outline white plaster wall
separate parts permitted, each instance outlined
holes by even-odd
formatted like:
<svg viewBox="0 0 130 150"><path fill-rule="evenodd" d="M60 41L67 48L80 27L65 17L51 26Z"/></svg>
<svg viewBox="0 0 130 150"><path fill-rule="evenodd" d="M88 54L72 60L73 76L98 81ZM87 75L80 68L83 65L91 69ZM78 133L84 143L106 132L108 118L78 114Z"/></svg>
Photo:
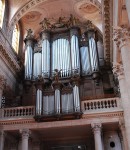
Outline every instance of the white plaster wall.
<svg viewBox="0 0 130 150"><path fill-rule="evenodd" d="M121 143L117 132L116 131L112 131L110 132L105 132L104 135L104 150L122 150L121 145ZM113 148L110 147L110 142L114 142L115 143L115 147Z"/></svg>

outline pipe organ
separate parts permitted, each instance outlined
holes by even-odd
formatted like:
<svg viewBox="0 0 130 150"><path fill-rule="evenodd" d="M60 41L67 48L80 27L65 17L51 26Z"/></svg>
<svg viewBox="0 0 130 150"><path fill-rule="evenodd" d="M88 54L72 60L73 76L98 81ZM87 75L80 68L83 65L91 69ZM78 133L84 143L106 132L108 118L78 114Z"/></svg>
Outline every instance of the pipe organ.
<svg viewBox="0 0 130 150"><path fill-rule="evenodd" d="M36 90L36 116L58 115L62 114L75 113L80 112L80 105L79 80L81 77L90 76L90 77L95 73L99 73L99 64L97 46L97 40L95 37L95 30L87 30L84 34L86 39L82 39L81 32L81 27L74 26L66 29L59 29L58 31L54 31L50 29L46 29L41 32L40 37L41 44L40 45L33 43L34 40L31 35L31 38L28 38L30 35L27 36L25 44L26 44L25 57L25 80L33 80L34 82L38 82L38 86L42 78L43 80L42 84L40 88ZM52 90L51 94L45 94L48 88L48 84ZM69 92L63 92L66 85L71 89ZM77 83L78 80L78 85Z"/></svg>

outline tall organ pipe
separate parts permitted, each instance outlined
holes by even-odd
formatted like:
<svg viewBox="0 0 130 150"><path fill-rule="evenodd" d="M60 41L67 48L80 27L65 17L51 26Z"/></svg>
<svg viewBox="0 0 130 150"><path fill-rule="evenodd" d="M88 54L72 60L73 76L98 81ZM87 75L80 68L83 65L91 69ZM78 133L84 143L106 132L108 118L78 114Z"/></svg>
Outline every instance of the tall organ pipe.
<svg viewBox="0 0 130 150"><path fill-rule="evenodd" d="M52 45L52 71L53 73L55 69L61 70L61 77L66 77L70 75L71 74L66 73L71 69L70 62L70 50L69 41L66 39L58 39L54 41Z"/></svg>
<svg viewBox="0 0 130 150"><path fill-rule="evenodd" d="M73 27L75 28L71 28L70 32L71 40L71 53L72 67L73 72L74 74L75 70L78 70L78 73L80 73L80 64L79 49L79 42L78 38L79 34L78 32L79 28Z"/></svg>
<svg viewBox="0 0 130 150"><path fill-rule="evenodd" d="M55 112L56 114L60 114L61 109L60 102L60 91L61 90L57 89L55 91Z"/></svg>
<svg viewBox="0 0 130 150"><path fill-rule="evenodd" d="M79 93L79 89L77 85L76 84L73 88L73 92L74 102L74 110L75 112L79 112L80 110L80 104Z"/></svg>
<svg viewBox="0 0 130 150"><path fill-rule="evenodd" d="M35 54L34 52L33 66L33 77L36 78L39 76L37 75L41 75L41 53L40 52L36 52Z"/></svg>
<svg viewBox="0 0 130 150"><path fill-rule="evenodd" d="M42 54L41 58L42 66L42 77L49 77L50 75L50 32L48 31L44 31L41 33L42 37Z"/></svg>
<svg viewBox="0 0 130 150"><path fill-rule="evenodd" d="M42 91L39 89L37 89L36 96L36 115L41 115L42 111Z"/></svg>
<svg viewBox="0 0 130 150"><path fill-rule="evenodd" d="M34 45L33 41L34 39L29 38L31 39L26 38L25 41L26 45L25 56L25 79L27 79L31 80L32 76L32 75L33 69L32 71L33 63L33 45Z"/></svg>
<svg viewBox="0 0 130 150"><path fill-rule="evenodd" d="M99 72L99 62L98 55L97 46L97 42L95 38L95 32L93 30L89 30L91 31L88 31L89 47L90 55L90 59L92 71L94 73L95 72Z"/></svg>
<svg viewBox="0 0 130 150"><path fill-rule="evenodd" d="M54 112L54 95L50 95L48 96L43 96L43 114L46 115L53 114Z"/></svg>
<svg viewBox="0 0 130 150"><path fill-rule="evenodd" d="M89 54L88 46L84 46L80 48L81 59L82 69L82 75L89 75L91 72L91 68Z"/></svg>

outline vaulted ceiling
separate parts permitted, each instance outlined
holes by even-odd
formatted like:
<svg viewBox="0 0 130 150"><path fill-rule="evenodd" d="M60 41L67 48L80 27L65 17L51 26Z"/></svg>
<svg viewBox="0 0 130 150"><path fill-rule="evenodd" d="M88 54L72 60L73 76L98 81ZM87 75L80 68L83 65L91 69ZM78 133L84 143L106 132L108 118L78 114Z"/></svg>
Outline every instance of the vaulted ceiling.
<svg viewBox="0 0 130 150"><path fill-rule="evenodd" d="M9 11L10 9L10 25L12 25L12 26L18 22L20 20L22 24L23 28L23 32L25 36L25 34L27 29L31 28L34 32L35 36L36 35L39 33L40 29L41 28L39 24L44 18L44 17L49 18L57 18L61 16L69 17L70 14L72 14L80 19L81 22L85 22L87 20L91 20L94 25L102 32L102 25L101 0L9 0L10 7Z"/></svg>

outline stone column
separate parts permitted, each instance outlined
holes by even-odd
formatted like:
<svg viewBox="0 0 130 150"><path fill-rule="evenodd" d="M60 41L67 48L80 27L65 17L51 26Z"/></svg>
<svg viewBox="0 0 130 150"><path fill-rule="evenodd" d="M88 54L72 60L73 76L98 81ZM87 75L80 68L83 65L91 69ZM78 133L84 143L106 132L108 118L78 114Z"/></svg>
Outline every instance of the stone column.
<svg viewBox="0 0 130 150"><path fill-rule="evenodd" d="M123 150L128 150L128 146L126 134L126 129L125 128L124 121L120 120L119 125L119 127L121 132L120 137L122 145Z"/></svg>
<svg viewBox="0 0 130 150"><path fill-rule="evenodd" d="M0 150L4 150L4 143L5 135L4 131L0 131Z"/></svg>
<svg viewBox="0 0 130 150"><path fill-rule="evenodd" d="M120 91L121 95L122 102L124 113L124 121L126 130L126 139L124 134L123 137L124 135L125 140L128 144L128 149L130 149L130 119L129 114L130 116L130 112L129 105L130 107L130 102L128 94L128 92L126 84L127 81L125 79L123 66L120 64L114 64L113 69L114 74L116 74L118 78L119 82Z"/></svg>
<svg viewBox="0 0 130 150"><path fill-rule="evenodd" d="M28 129L22 129L24 130L20 130L20 132L22 135L22 149L20 150L28 150L28 141L30 133L30 130Z"/></svg>
<svg viewBox="0 0 130 150"><path fill-rule="evenodd" d="M99 123L95 123L91 124L91 126L94 134L95 146L95 150L103 150L102 145L101 132L101 124Z"/></svg>
<svg viewBox="0 0 130 150"><path fill-rule="evenodd" d="M2 105L2 98L3 92L5 85L6 81L3 75L0 75L0 109Z"/></svg>

